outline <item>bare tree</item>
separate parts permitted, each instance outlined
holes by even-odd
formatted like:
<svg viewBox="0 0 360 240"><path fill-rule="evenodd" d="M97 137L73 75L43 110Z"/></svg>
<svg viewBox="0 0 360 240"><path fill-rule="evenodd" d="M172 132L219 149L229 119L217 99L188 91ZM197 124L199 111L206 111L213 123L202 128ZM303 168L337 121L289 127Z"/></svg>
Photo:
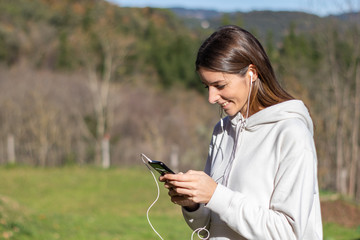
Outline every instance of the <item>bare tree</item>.
<svg viewBox="0 0 360 240"><path fill-rule="evenodd" d="M352 147L352 152L351 161L349 167L349 189L348 193L350 197L354 198L360 191L360 185L356 182L357 176L360 172L359 143L359 135L360 113L360 64L358 61L357 64L355 79L355 97L353 106L354 116L352 123L352 143L351 141ZM356 188L356 184L359 186Z"/></svg>
<svg viewBox="0 0 360 240"><path fill-rule="evenodd" d="M321 46L323 47L322 52L326 54L325 63L326 73L329 77L331 84L328 90L331 94L326 96L323 102L323 121L327 123L328 128L326 131L327 151L333 151L329 156L335 160L335 187L337 192L354 197L360 189L356 184L356 176L358 171L359 125L359 110L358 67L360 55L360 48L358 43L360 39L359 26L355 24L344 29L340 29L335 22L329 22L325 32L323 30L323 37ZM332 143L331 139L335 139Z"/></svg>
<svg viewBox="0 0 360 240"><path fill-rule="evenodd" d="M87 127L83 124L83 116L87 108L86 86L78 74L66 75L43 70L34 70L29 66L16 66L11 70L0 69L2 79L0 82L0 107L2 110L0 116L0 139L5 140L9 134L14 136L14 148L17 162L21 164L25 163L32 165L47 166L51 165L53 166L65 164L70 160L75 162L86 163L86 140L88 137ZM1 148L6 153L5 147ZM0 155L5 156L4 153Z"/></svg>
<svg viewBox="0 0 360 240"><path fill-rule="evenodd" d="M119 84L121 75L121 68L131 48L130 47L134 40L132 38L125 36L120 37L113 25L107 21L109 19L104 17L99 19L96 24L90 31L83 31L77 35L81 37L79 42L81 45L81 51L82 60L86 69L88 77L88 86L92 94L92 100L96 126L94 134L95 148L95 163L98 165L109 166L101 161L109 162L109 159L103 159L102 156L110 157L109 153L103 153L108 150L106 141L110 141L112 122L112 114L109 101L109 93L112 82L116 80Z"/></svg>

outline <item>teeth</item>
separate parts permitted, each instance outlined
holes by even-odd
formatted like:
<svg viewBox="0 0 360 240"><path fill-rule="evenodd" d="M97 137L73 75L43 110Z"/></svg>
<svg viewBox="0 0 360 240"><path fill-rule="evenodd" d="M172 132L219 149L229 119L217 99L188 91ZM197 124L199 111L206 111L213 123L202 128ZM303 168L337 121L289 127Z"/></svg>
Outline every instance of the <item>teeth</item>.
<svg viewBox="0 0 360 240"><path fill-rule="evenodd" d="M226 102L220 105L223 107L224 107L229 104L228 103L228 102Z"/></svg>

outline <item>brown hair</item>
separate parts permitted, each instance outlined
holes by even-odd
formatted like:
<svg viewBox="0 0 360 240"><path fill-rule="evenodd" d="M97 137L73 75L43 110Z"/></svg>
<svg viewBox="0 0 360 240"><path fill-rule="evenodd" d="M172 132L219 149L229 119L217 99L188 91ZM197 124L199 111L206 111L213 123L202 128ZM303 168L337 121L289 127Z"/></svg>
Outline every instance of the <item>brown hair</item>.
<svg viewBox="0 0 360 240"><path fill-rule="evenodd" d="M254 82L250 103L250 111L252 114L263 108L292 99L294 98L282 88L277 80L269 59L265 51L259 41L249 32L237 26L229 25L220 28L204 41L198 52L196 62L196 70L203 68L212 71L245 75L250 64L254 65L258 75L258 80Z"/></svg>

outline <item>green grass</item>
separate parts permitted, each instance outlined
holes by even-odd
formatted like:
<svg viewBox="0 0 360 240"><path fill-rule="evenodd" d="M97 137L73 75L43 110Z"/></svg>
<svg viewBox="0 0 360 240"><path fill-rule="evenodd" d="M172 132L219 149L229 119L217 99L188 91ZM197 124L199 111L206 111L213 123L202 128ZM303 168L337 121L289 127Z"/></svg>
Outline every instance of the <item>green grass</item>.
<svg viewBox="0 0 360 240"><path fill-rule="evenodd" d="M345 228L341 226L337 225L333 223L325 223L323 224L324 232L324 240L359 240L360 238L360 224L358 228L354 229Z"/></svg>
<svg viewBox="0 0 360 240"><path fill-rule="evenodd" d="M146 168L122 169L116 169L104 170L90 167L52 168L48 169L38 168L12 167L13 168L0 167L0 239L33 240L134 240L159 239L148 224L146 217L146 210L156 197L156 186L151 175ZM161 188L161 195L159 201L150 212L150 218L157 231L166 239L190 239L192 231L188 228L183 220L179 206L171 203L164 188ZM330 223L324 223L324 240L354 240L360 238L360 229L349 229Z"/></svg>
<svg viewBox="0 0 360 240"><path fill-rule="evenodd" d="M0 168L0 196L7 196L6 202L0 200L0 216L0 239L25 239L48 240L55 239L78 240L82 239L87 240L107 240L126 239L130 240L149 239L156 239L157 237L148 224L146 217L146 210L156 197L156 186L151 175L146 169L115 169L105 170L93 168L69 168L47 169L23 168ZM157 231L166 239L187 239L191 232L182 219L180 208L170 202L166 192L162 187L159 202L150 210L150 218ZM16 207L10 207L13 201L20 204ZM17 218L16 214L22 216Z"/></svg>

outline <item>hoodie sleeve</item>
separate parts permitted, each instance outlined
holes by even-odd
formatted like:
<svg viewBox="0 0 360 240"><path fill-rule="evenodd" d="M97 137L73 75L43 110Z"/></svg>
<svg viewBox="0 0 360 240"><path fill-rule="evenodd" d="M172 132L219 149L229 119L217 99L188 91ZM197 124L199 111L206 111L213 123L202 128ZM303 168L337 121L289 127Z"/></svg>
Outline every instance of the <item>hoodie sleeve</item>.
<svg viewBox="0 0 360 240"><path fill-rule="evenodd" d="M279 137L277 145L280 150L280 158L274 182L273 192L269 202L269 206L260 206L249 200L244 193L234 191L222 185L218 185L210 201L206 206L212 211L219 214L221 219L232 229L247 239L302 239L303 235L305 231L312 208L317 189L316 174L316 154L313 142L312 137L308 130L301 127L299 128L287 128Z"/></svg>
<svg viewBox="0 0 360 240"><path fill-rule="evenodd" d="M210 209L205 207L204 204L200 204L200 206L196 211L190 212L188 211L184 208L182 208L183 215L186 222L191 229L195 230L199 228L208 228L208 226L210 219Z"/></svg>

